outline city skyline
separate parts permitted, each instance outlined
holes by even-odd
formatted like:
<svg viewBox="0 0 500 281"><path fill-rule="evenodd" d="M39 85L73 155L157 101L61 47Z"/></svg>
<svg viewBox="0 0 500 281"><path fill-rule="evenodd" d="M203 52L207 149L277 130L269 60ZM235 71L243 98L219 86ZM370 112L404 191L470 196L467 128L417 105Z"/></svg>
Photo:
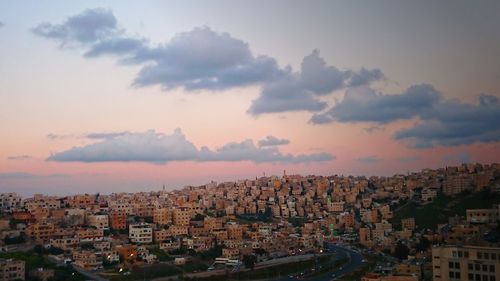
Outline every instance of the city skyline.
<svg viewBox="0 0 500 281"><path fill-rule="evenodd" d="M23 3L0 2L0 111L2 143L0 150L0 188L2 192L65 194L100 191L104 193L158 189L165 184L169 189L215 181L243 179L282 173L328 175L388 175L469 162L498 163L500 152L500 62L499 3L490 0L479 4L462 1L403 3L384 1L377 3L319 1L314 3L295 1L236 3L225 1L201 3L191 1L138 3L110 1L80 1L55 5L32 1Z"/></svg>

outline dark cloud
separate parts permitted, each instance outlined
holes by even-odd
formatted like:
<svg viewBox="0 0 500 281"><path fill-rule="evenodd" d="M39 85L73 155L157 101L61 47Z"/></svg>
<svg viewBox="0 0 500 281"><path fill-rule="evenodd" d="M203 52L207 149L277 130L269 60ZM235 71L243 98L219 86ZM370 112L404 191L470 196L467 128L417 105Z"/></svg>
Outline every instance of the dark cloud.
<svg viewBox="0 0 500 281"><path fill-rule="evenodd" d="M258 145L261 146L270 146L285 145L290 143L291 142L287 139L280 139L276 137L272 136L266 136L266 138L258 141Z"/></svg>
<svg viewBox="0 0 500 281"><path fill-rule="evenodd" d="M269 82L264 84L261 93L258 98L254 100L248 112L254 115L269 113L292 111L305 111L316 112L325 109L327 104L319 99L317 97L329 94L336 90L346 87L350 80L355 79L362 85L366 85L378 79L370 70L362 69L361 72L347 71L342 71L333 66L328 66L325 61L320 55L319 50L314 50L311 54L304 57L301 66L301 71L297 73L289 73L280 80ZM332 121L327 116L315 115L312 120L313 123L327 123ZM357 77L374 76L362 83L361 78L355 78ZM375 70L376 74L380 70Z"/></svg>
<svg viewBox="0 0 500 281"><path fill-rule="evenodd" d="M257 115L267 113L272 113L292 111L308 111L313 112L325 109L327 106L326 102L321 101L314 96L311 92L300 87L294 79L290 78L291 79L285 79L275 82L271 82L263 85L261 93L257 99L253 101L248 111L251 115Z"/></svg>
<svg viewBox="0 0 500 281"><path fill-rule="evenodd" d="M447 146L451 146L471 144L477 142L495 142L500 140L500 104L498 98L494 96L483 94L479 96L479 103L476 105L463 103L457 100L446 101L436 104L432 110L427 111L420 116L420 121L412 127L403 129L395 133L394 138L400 140L406 139L410 140L412 146L416 148L424 148L433 147L438 145Z"/></svg>
<svg viewBox="0 0 500 281"><path fill-rule="evenodd" d="M336 104L324 114L317 114L310 120L314 123L325 123L334 121L343 122L376 122L381 124L391 122L396 120L413 118L431 109L440 99L440 93L435 90L431 85L423 84L410 87L402 93L397 95L386 95L379 93L368 87L359 87L348 89L344 95L344 99Z"/></svg>
<svg viewBox="0 0 500 281"><path fill-rule="evenodd" d="M18 155L14 156L10 156L6 158L9 160L25 160L32 159L32 156L28 155Z"/></svg>
<svg viewBox="0 0 500 281"><path fill-rule="evenodd" d="M140 162L163 163L178 161L251 161L256 163L269 162L279 162L298 163L318 161L328 161L336 159L333 155L326 153L303 154L295 155L282 153L274 146L269 148L265 147L257 147L252 140L246 140L242 142L232 142L214 150L204 147L198 149L187 139L180 129L176 129L173 134L167 135L153 131L149 131L142 133L125 133L103 138L101 141L81 147L74 147L68 150L51 155L47 160L62 162L128 162L135 161Z"/></svg>
<svg viewBox="0 0 500 281"><path fill-rule="evenodd" d="M368 85L373 82L383 80L385 79L385 76L383 72L379 69L374 69L370 70L363 68L358 72L350 72L349 79L347 83L348 87L356 87L366 85Z"/></svg>
<svg viewBox="0 0 500 281"><path fill-rule="evenodd" d="M377 156L371 155L369 156L368 156L356 158L354 160L359 162L368 164L377 163L382 161L382 159Z"/></svg>
<svg viewBox="0 0 500 281"><path fill-rule="evenodd" d="M169 42L151 47L147 39L128 36L118 26L116 19L111 11L102 9L92 9L71 17L60 24L42 23L33 29L34 33L43 37L59 41L62 46L78 46L84 49L84 56L89 58L109 55L116 56L120 63L143 65L132 83L136 87L159 86L164 89L183 88L189 91L200 90L222 90L250 85L262 85L262 90L258 98L253 102L247 113L255 115L267 113L294 111L307 111L316 112L325 109L327 104L317 98L344 87L365 85L384 78L383 73L377 69L372 70L362 69L358 72L350 70L340 70L333 66L327 65L317 49L303 58L299 73L293 73L290 67L281 68L273 57L252 54L247 43L224 32L216 32L207 27L199 27L187 32L177 33Z"/></svg>
<svg viewBox="0 0 500 281"><path fill-rule="evenodd" d="M116 35L119 31L117 27L117 21L112 12L108 10L98 8L96 9L88 9L80 14L67 18L62 24L53 24L45 22L40 24L31 30L35 33L40 36L51 39L58 40L63 47L76 44L91 44L103 39Z"/></svg>

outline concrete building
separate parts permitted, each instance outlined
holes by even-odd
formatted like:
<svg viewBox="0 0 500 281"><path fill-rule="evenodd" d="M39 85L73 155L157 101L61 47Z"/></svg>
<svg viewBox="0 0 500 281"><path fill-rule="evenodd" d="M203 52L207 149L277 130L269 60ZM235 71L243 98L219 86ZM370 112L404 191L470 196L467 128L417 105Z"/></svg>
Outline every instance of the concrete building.
<svg viewBox="0 0 500 281"><path fill-rule="evenodd" d="M129 236L130 242L134 243L143 244L148 244L153 242L153 229L151 224L145 223L141 223L137 224L133 224L129 225Z"/></svg>
<svg viewBox="0 0 500 281"><path fill-rule="evenodd" d="M458 280L463 281L467 280L478 281L493 281L500 280L500 248L469 246L445 246L441 247L436 247L432 249L432 257L433 281L439 281Z"/></svg>
<svg viewBox="0 0 500 281"><path fill-rule="evenodd" d="M8 281L21 280L25 280L25 262L20 260L10 259L0 259L0 281Z"/></svg>

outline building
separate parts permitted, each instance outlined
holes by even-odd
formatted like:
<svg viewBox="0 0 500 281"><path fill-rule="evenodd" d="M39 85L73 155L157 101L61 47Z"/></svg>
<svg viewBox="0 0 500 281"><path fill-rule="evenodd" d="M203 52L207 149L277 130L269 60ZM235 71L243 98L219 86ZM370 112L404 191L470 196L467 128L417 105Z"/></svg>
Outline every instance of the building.
<svg viewBox="0 0 500 281"><path fill-rule="evenodd" d="M403 230L407 229L408 230L414 230L416 226L414 218L406 218L401 220L402 228Z"/></svg>
<svg viewBox="0 0 500 281"><path fill-rule="evenodd" d="M89 226L92 226L100 230L109 229L109 220L108 215L91 215L87 217L87 221Z"/></svg>
<svg viewBox="0 0 500 281"><path fill-rule="evenodd" d="M153 210L153 222L158 225L164 225L171 224L172 222L172 210L168 208L161 208Z"/></svg>
<svg viewBox="0 0 500 281"><path fill-rule="evenodd" d="M38 268L36 269L31 271L30 273L30 277L35 278L37 279L35 280L46 281L47 281L54 277L54 273L55 273L54 269Z"/></svg>
<svg viewBox="0 0 500 281"><path fill-rule="evenodd" d="M102 265L102 259L98 259L97 255L93 252L89 251L73 251L73 263L74 265L87 270L94 270L100 268Z"/></svg>
<svg viewBox="0 0 500 281"><path fill-rule="evenodd" d="M500 248L469 246L445 246L441 247L436 247L432 249L432 257L433 279L435 281L462 280L485 281L493 281L500 280Z"/></svg>
<svg viewBox="0 0 500 281"><path fill-rule="evenodd" d="M0 281L8 281L21 280L25 280L25 262L20 260L10 259L0 259Z"/></svg>
<svg viewBox="0 0 500 281"><path fill-rule="evenodd" d="M467 209L466 212L466 218L468 223L488 223L486 224L496 223L500 218L499 219L500 210L500 206L494 206L494 208L490 209Z"/></svg>
<svg viewBox="0 0 500 281"><path fill-rule="evenodd" d="M143 244L148 244L153 242L153 229L151 224L145 223L141 223L137 224L133 224L129 225L129 236L130 242L134 243Z"/></svg>
<svg viewBox="0 0 500 281"><path fill-rule="evenodd" d="M187 208L178 208L173 210L173 223L174 225L183 226L188 226L191 218L191 211Z"/></svg>
<svg viewBox="0 0 500 281"><path fill-rule="evenodd" d="M122 230L127 228L127 214L124 212L111 212L110 216L110 220L111 228L114 229L118 230Z"/></svg>

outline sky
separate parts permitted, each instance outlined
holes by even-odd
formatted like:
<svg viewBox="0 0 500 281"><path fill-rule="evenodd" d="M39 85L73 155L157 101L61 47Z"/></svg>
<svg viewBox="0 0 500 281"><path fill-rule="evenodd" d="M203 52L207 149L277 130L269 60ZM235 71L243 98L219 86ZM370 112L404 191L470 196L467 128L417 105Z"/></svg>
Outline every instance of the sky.
<svg viewBox="0 0 500 281"><path fill-rule="evenodd" d="M1 1L0 7L0 192L63 194L170 189L210 182L253 178L265 175L298 174L335 175L389 175L472 162L491 163L500 161L500 2L495 1L193 1Z"/></svg>

